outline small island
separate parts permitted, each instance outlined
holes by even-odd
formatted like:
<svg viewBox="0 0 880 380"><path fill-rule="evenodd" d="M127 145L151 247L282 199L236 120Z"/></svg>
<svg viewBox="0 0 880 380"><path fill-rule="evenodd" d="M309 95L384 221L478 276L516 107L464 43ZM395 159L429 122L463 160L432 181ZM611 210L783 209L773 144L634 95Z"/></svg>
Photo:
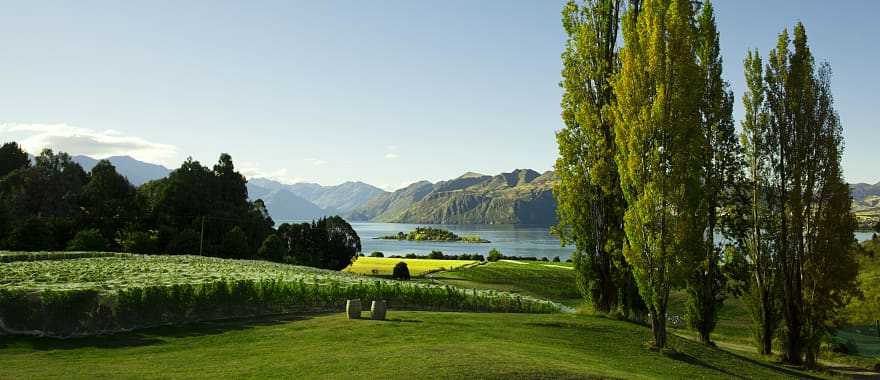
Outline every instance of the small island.
<svg viewBox="0 0 880 380"><path fill-rule="evenodd" d="M398 234L378 237L375 239L394 240L421 241L461 242L470 243L491 243L490 241L483 239L476 235L466 235L460 236L450 231L436 228L426 227L419 227L408 233L398 232Z"/></svg>

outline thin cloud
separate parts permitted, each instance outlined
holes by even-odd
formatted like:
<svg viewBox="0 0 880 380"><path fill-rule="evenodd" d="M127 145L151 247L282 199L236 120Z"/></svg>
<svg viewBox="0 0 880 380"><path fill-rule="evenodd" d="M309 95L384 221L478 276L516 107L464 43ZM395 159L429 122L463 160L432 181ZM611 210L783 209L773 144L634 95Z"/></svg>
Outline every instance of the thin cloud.
<svg viewBox="0 0 880 380"><path fill-rule="evenodd" d="M387 159L396 159L400 157L395 153L386 153L384 157Z"/></svg>
<svg viewBox="0 0 880 380"><path fill-rule="evenodd" d="M243 163L241 169L240 167L239 172L249 179L260 178L268 179L287 184L292 184L302 182L302 178L291 176L287 169L280 169L273 171L265 171L261 169L256 165L251 163Z"/></svg>
<svg viewBox="0 0 880 380"><path fill-rule="evenodd" d="M140 137L128 135L116 130L95 131L91 129L76 127L64 124L0 123L0 132L7 133L17 133L28 136L19 141L25 150L35 155L45 148L66 152L73 155L85 155L97 158L104 158L112 156L128 155L142 161L158 163L167 163L177 156L177 146L152 142Z"/></svg>
<svg viewBox="0 0 880 380"><path fill-rule="evenodd" d="M328 163L328 162L322 159L316 158L306 158L305 161L309 162L316 166L324 165Z"/></svg>

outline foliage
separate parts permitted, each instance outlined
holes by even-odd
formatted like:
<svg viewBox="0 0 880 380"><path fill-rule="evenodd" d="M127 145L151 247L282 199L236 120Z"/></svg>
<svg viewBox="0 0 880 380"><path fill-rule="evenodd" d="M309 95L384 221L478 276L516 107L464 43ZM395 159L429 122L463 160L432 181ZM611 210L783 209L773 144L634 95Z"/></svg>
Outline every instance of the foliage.
<svg viewBox="0 0 880 380"><path fill-rule="evenodd" d="M689 300L687 317L691 326L697 330L703 343L711 344L710 336L717 322L718 313L727 295L726 287L728 282L723 265L722 252L739 256L744 231L739 227L737 211L741 211L738 205L743 164L740 147L733 119L733 96L728 84L722 77L723 66L721 57L720 38L717 28L712 3L708 0L702 4L701 12L697 20L696 52L703 85L700 109L703 145L701 153L703 203L701 212L702 216L703 246L698 252L694 268L688 279ZM716 233L721 233L726 240L733 243L722 243L715 240ZM724 245L737 248L724 251Z"/></svg>
<svg viewBox="0 0 880 380"><path fill-rule="evenodd" d="M221 250L220 251L224 257L246 257L251 250L249 247L247 237L241 227L235 226L224 236Z"/></svg>
<svg viewBox="0 0 880 380"><path fill-rule="evenodd" d="M790 39L787 29L779 35L776 48L770 52L764 78L765 106L769 116L766 133L770 177L769 186L774 189L770 212L775 217L772 235L782 286L782 313L784 321L783 357L788 362L798 364L805 360L807 365L814 366L821 342L834 327L835 314L858 292L856 278L859 268L853 250L856 222L850 210L851 199L848 186L843 181L841 168L842 138L840 120L834 108L830 87L831 70L827 62L816 69L814 59L808 45L805 27L799 23L794 27L794 40Z"/></svg>
<svg viewBox="0 0 880 380"><path fill-rule="evenodd" d="M67 244L67 251L94 251L99 252L108 250L108 242L102 235L100 230L96 229L86 229L78 231L73 239Z"/></svg>
<svg viewBox="0 0 880 380"><path fill-rule="evenodd" d="M555 312L559 307L552 303L504 293L466 290L453 287L375 279L364 281L363 277L332 271L270 263L188 256L120 256L70 260L16 261L0 265L0 317L5 322L1 327L7 333L37 333L52 336L88 335L163 324L257 315L316 308L340 309L346 299L386 299L394 308L415 308L419 309L522 312Z"/></svg>
<svg viewBox="0 0 880 380"><path fill-rule="evenodd" d="M585 298L597 311L608 312L618 309L627 315L643 313L643 305L636 291L630 268L623 256L622 250L625 237L622 226L626 202L620 187L620 178L615 160L618 149L615 143L615 123L612 106L616 99L612 81L619 70L618 35L623 1L617 0L588 1L580 6L573 1L568 2L562 12L562 23L568 37L563 55L562 86L564 90L562 101L562 116L565 126L557 135L559 155L554 167L559 178L554 187L559 223L553 230L564 244L575 244L577 251L574 255L579 284Z"/></svg>
<svg viewBox="0 0 880 380"><path fill-rule="evenodd" d="M747 297L754 325L753 329L758 352L764 355L771 355L773 338L781 319L780 286L778 271L778 258L775 252L776 248L773 239L773 232L777 228L771 209L778 197L774 195L776 188L770 185L771 173L770 168L769 114L764 106L765 92L762 60L758 52L749 51L744 61L744 67L747 89L743 97L745 116L742 125L741 141L744 148L747 175L743 186L748 187L747 208L743 213L748 232L745 247L745 251L750 261L749 289Z"/></svg>
<svg viewBox="0 0 880 380"><path fill-rule="evenodd" d="M8 142L0 146L0 180L8 174L18 169L30 167L30 160L26 152L24 152L18 144L14 142Z"/></svg>
<svg viewBox="0 0 880 380"><path fill-rule="evenodd" d="M287 253L287 248L284 243L284 241L275 234L270 234L263 242L258 252L258 257L265 260L280 262L284 260L284 258Z"/></svg>
<svg viewBox="0 0 880 380"><path fill-rule="evenodd" d="M53 234L51 229L47 222L43 219L34 217L29 217L18 222L11 231L4 244L8 249L23 251L34 251L49 250L55 248L53 241Z"/></svg>
<svg viewBox="0 0 880 380"><path fill-rule="evenodd" d="M385 256L384 255L383 253L378 251L375 251L370 253L369 257L381 258Z"/></svg>
<svg viewBox="0 0 880 380"><path fill-rule="evenodd" d="M694 152L699 152L703 146L700 125L700 102L702 91L701 71L696 60L692 4L686 0L646 0L637 8L630 8L625 15L623 25L624 45L620 52L621 68L613 87L618 100L615 105L615 137L618 151L616 157L622 191L628 206L623 220L628 243L624 248L625 257L632 267L639 290L649 309L655 346L666 347L666 325L669 294L672 289L683 285L693 260L690 256L701 246L700 218L702 166Z"/></svg>
<svg viewBox="0 0 880 380"><path fill-rule="evenodd" d="M156 254L160 252L159 247L158 236L150 232L144 231L123 231L120 235L120 245L123 252L139 254Z"/></svg>
<svg viewBox="0 0 880 380"><path fill-rule="evenodd" d="M118 233L128 225L136 225L140 216L140 211L136 202L136 191L126 178L116 172L115 168L108 160L101 160L92 169L89 181L83 186L80 205L82 214L79 219L82 225L98 229L106 239L112 241Z"/></svg>
<svg viewBox="0 0 880 380"><path fill-rule="evenodd" d="M392 274L392 278L399 280L410 280L410 273L406 262L401 261L394 265Z"/></svg>
<svg viewBox="0 0 880 380"><path fill-rule="evenodd" d="M502 253L498 250L494 248L489 251L487 258L487 260L491 262L495 262L499 260L503 257Z"/></svg>
<svg viewBox="0 0 880 380"><path fill-rule="evenodd" d="M278 229L279 236L288 248L289 259L296 264L328 269L340 270L350 265L361 249L360 238L350 224L340 217L336 216L317 220L310 223L290 224L282 224Z"/></svg>
<svg viewBox="0 0 880 380"><path fill-rule="evenodd" d="M423 241L440 241L476 243L490 243L490 241L482 239L476 235L468 235L460 236L450 231L437 228L427 227L416 227L414 230L408 233L398 232L398 234L379 237L379 239L394 240Z"/></svg>

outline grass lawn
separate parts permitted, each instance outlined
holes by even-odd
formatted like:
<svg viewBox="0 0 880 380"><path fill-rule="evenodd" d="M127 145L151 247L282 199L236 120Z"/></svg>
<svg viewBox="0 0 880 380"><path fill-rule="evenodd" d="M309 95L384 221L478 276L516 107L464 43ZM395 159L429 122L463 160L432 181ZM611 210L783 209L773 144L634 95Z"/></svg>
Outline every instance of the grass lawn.
<svg viewBox="0 0 880 380"><path fill-rule="evenodd" d="M433 274L431 278L440 282L465 287L483 289L492 289L519 293L535 297L549 299L571 305L580 303L582 299L575 282L575 274L569 263L522 261L512 262L503 260L478 266Z"/></svg>
<svg viewBox="0 0 880 380"><path fill-rule="evenodd" d="M387 321L347 320L340 314L278 317L254 320L196 324L152 329L103 337L60 340L41 338L7 337L0 341L0 378L181 378L255 377L320 378L583 378L597 377L630 378L776 378L811 375L678 338L670 339L676 353L659 353L645 347L651 333L645 327L594 316L571 314L552 315L403 312L391 310Z"/></svg>
<svg viewBox="0 0 880 380"><path fill-rule="evenodd" d="M469 266L477 265L479 261L465 260L444 260L422 259L387 258L365 257L358 257L356 261L344 270L348 272L367 275L382 276L390 276L395 265L400 262L405 262L409 270L411 276L415 277L422 276L428 273L443 270L451 270Z"/></svg>

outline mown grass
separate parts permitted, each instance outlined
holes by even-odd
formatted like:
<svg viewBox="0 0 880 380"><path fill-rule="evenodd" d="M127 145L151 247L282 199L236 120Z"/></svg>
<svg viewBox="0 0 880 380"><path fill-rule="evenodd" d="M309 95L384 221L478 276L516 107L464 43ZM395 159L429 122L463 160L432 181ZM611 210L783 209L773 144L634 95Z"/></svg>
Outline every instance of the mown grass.
<svg viewBox="0 0 880 380"><path fill-rule="evenodd" d="M344 269L345 272L367 275L387 277L392 275L394 266L401 261L406 263L411 276L416 277L424 276L425 274L445 270L453 270L464 267L476 265L480 262L469 260L445 260L423 259L388 258L366 257L358 257L357 260L348 267Z"/></svg>
<svg viewBox="0 0 880 380"><path fill-rule="evenodd" d="M152 329L110 336L62 340L42 338L7 338L0 342L0 378L268 378L379 378L400 379L423 378L679 378L760 379L815 376L682 339L672 337L673 354L651 351L644 343L651 338L647 328L629 323L593 316L570 314L547 315L404 312L391 310L388 321L346 320L342 314L331 314L200 324Z"/></svg>
<svg viewBox="0 0 880 380"><path fill-rule="evenodd" d="M579 304L582 299L575 282L575 275L570 263L562 263L523 261L512 262L503 260L474 267L465 268L433 274L430 278L445 284L481 289L489 289L517 293L535 297L548 299L571 305Z"/></svg>

